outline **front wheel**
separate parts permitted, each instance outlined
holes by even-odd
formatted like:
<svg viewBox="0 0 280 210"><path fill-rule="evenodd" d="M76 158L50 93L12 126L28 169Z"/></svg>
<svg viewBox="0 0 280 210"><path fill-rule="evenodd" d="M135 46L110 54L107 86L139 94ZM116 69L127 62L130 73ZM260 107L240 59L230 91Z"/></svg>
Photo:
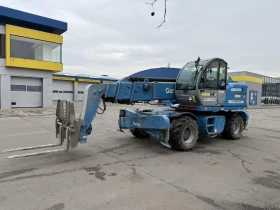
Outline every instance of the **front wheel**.
<svg viewBox="0 0 280 210"><path fill-rule="evenodd" d="M241 138L243 131L244 127L244 123L242 117L239 115L235 115L228 117L226 120L224 131L223 130L222 135L225 139L232 140L236 140Z"/></svg>
<svg viewBox="0 0 280 210"><path fill-rule="evenodd" d="M198 127L195 120L192 118L188 116L183 116L172 121L170 131L169 143L172 147L174 149L182 151L187 151L193 148L195 145L198 139L198 133L199 135Z"/></svg>

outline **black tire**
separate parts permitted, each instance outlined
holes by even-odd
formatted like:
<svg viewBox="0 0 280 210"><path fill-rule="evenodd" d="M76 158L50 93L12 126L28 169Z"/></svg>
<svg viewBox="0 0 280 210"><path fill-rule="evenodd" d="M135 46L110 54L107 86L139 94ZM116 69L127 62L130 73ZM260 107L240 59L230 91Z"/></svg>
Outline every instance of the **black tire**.
<svg viewBox="0 0 280 210"><path fill-rule="evenodd" d="M169 142L173 149L181 151L187 151L191 149L195 146L198 139L199 130L196 122L194 119L188 116L183 116L181 117L173 120L171 124Z"/></svg>
<svg viewBox="0 0 280 210"><path fill-rule="evenodd" d="M137 138L149 138L150 136L151 135L142 130L136 129L132 130L129 131Z"/></svg>
<svg viewBox="0 0 280 210"><path fill-rule="evenodd" d="M244 123L242 118L240 115L236 114L237 115L233 115L227 118L226 121L224 131L223 130L222 135L225 139L232 140L236 140L241 138L244 128Z"/></svg>

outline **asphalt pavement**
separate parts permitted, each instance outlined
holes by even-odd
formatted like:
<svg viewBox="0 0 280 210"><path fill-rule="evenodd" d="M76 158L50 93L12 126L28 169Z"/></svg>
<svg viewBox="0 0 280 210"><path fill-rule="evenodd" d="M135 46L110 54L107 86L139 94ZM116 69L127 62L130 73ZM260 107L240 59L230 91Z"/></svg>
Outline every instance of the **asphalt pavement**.
<svg viewBox="0 0 280 210"><path fill-rule="evenodd" d="M207 210L216 209L239 210L258 210L263 209L280 210L280 108L254 109L249 110L250 118L248 130L244 132L242 139L234 141L225 140L219 137L200 139L193 151L179 152L163 147L157 139L137 139L131 135L129 131L119 132L117 124L119 109L124 108L135 109L139 104L135 107L123 105L109 104L106 111L103 115L97 115L93 123L93 132L88 138L88 144L81 145L69 152L19 159L3 159L9 154L0 154L0 210L70 210L115 209L129 210L134 209L184 209ZM53 143L56 142L54 125L55 115L43 115L45 116L8 117L0 118L0 146L1 150L19 147ZM81 104L76 104L77 111ZM9 155L20 154L17 152Z"/></svg>

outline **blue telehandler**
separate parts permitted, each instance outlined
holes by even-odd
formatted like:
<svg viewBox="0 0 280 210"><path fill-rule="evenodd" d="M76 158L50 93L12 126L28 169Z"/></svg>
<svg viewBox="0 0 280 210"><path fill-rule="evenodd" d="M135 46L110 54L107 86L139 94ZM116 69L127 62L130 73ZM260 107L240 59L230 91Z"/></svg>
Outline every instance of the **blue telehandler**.
<svg viewBox="0 0 280 210"><path fill-rule="evenodd" d="M234 83L231 78L227 76L228 65L226 61L220 58L202 59L198 58L197 60L188 62L181 70L178 75L176 81L163 81L146 78L128 78L119 82L107 84L96 84L88 85L85 89L83 102L80 117L76 119L73 102L58 100L57 105L55 126L56 128L56 136L59 140L59 144L52 144L9 150L5 152L47 148L61 146L66 142L66 148L34 153L10 156L10 158L26 157L64 151L68 151L72 148L75 148L78 144L87 142L87 136L91 134L93 129L91 124L97 113L102 114L106 109L106 103L110 102L114 103L132 105L138 102L146 102L157 101L161 104L165 104L168 108L157 110L149 109L153 106L144 106L148 109L138 109L133 111L129 109L122 109L119 111L118 124L118 130L122 132L127 128L136 138L144 138L153 137L161 139L161 143L165 146L174 150L187 151L193 148L196 144L199 136L209 136L214 137L220 134L224 139L235 140L240 138L248 123L249 117L247 111L247 85L240 83Z"/></svg>

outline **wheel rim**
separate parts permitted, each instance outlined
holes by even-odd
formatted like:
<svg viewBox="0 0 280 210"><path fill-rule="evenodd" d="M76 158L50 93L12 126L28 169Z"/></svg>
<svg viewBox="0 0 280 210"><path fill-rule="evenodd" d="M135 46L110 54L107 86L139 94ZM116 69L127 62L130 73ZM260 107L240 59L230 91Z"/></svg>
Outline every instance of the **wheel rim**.
<svg viewBox="0 0 280 210"><path fill-rule="evenodd" d="M187 127L184 129L183 136L183 138L184 142L188 144L192 142L194 138L194 132L191 128Z"/></svg>
<svg viewBox="0 0 280 210"><path fill-rule="evenodd" d="M241 125L237 122L234 122L234 126L233 124L234 128L234 134L238 134L241 129Z"/></svg>

